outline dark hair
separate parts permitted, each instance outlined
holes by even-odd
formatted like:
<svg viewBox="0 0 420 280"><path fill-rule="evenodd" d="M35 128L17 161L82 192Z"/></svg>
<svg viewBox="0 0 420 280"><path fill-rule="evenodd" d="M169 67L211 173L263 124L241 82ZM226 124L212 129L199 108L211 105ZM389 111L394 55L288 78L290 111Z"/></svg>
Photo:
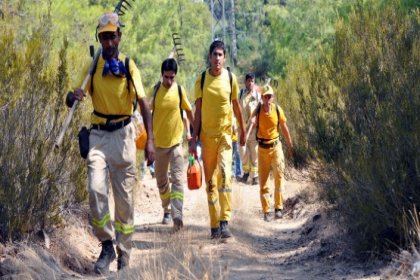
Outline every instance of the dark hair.
<svg viewBox="0 0 420 280"><path fill-rule="evenodd" d="M252 73L247 73L245 77L245 81L249 79L255 79L255 75Z"/></svg>
<svg viewBox="0 0 420 280"><path fill-rule="evenodd" d="M161 68L161 73L162 75L164 71L174 71L176 75L177 73L177 64L176 60L172 58L168 58L163 61Z"/></svg>
<svg viewBox="0 0 420 280"><path fill-rule="evenodd" d="M214 50L214 49L219 48L223 50L224 56L225 54L225 46L223 42L224 41L219 40L215 40L215 42L214 40L210 46L209 51L210 56Z"/></svg>

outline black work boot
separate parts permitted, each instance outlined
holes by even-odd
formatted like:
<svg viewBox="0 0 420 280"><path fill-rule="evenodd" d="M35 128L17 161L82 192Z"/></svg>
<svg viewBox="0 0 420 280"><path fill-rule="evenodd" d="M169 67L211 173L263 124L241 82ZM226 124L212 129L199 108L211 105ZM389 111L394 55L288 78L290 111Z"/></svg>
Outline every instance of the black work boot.
<svg viewBox="0 0 420 280"><path fill-rule="evenodd" d="M233 236L231 232L228 227L228 222L226 221L220 221L221 234L221 238L229 238Z"/></svg>
<svg viewBox="0 0 420 280"><path fill-rule="evenodd" d="M162 224L170 224L172 220L171 215L170 213L164 213L163 219L162 220Z"/></svg>
<svg viewBox="0 0 420 280"><path fill-rule="evenodd" d="M173 224L174 228L174 232L177 232L183 228L183 222L181 218L175 218L173 219L174 225Z"/></svg>
<svg viewBox="0 0 420 280"><path fill-rule="evenodd" d="M217 239L221 237L221 232L220 227L216 227L218 228L211 228L211 239Z"/></svg>
<svg viewBox="0 0 420 280"><path fill-rule="evenodd" d="M248 179L249 175L249 173L244 173L244 174L241 180L243 183L246 183Z"/></svg>
<svg viewBox="0 0 420 280"><path fill-rule="evenodd" d="M109 270L109 266L111 262L115 260L116 256L112 241L110 240L106 240L108 241L102 241L101 243L102 249L99 257L95 264L95 265L94 269L97 274L101 274L103 275L108 274Z"/></svg>
<svg viewBox="0 0 420 280"><path fill-rule="evenodd" d="M283 217L282 209L275 209L275 219L282 219Z"/></svg>
<svg viewBox="0 0 420 280"><path fill-rule="evenodd" d="M254 177L252 180L252 185L258 185L259 184L258 179L258 177Z"/></svg>
<svg viewBox="0 0 420 280"><path fill-rule="evenodd" d="M124 269L125 267L129 267L129 256L126 255L126 254L122 254L118 256L117 263L117 269L120 270Z"/></svg>
<svg viewBox="0 0 420 280"><path fill-rule="evenodd" d="M269 222L273 221L272 220L272 214L269 212L265 213L264 214L264 221Z"/></svg>

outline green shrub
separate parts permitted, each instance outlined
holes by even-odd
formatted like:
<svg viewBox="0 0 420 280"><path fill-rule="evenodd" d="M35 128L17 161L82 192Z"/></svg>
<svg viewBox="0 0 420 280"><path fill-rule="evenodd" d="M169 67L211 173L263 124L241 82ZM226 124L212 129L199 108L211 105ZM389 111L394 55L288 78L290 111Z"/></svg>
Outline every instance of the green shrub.
<svg viewBox="0 0 420 280"><path fill-rule="evenodd" d="M54 141L59 131L61 123L67 110L63 110L64 106L62 97L68 86L68 76L66 61L67 42L65 40L59 53L51 50L52 40L48 26L52 26L49 17L45 16L39 23L33 23L31 32L24 41L14 35L24 23L20 18L6 18L9 23L0 35L0 52L5 55L0 56L0 63L5 66L0 69L2 99L0 101L0 115L3 123L0 132L0 207L0 240L8 240L22 237L26 233L50 226L60 221L60 214L67 204L86 198L85 184L79 179L83 174L84 163L80 160L70 137L66 138L60 149L54 149ZM75 127L70 127L67 135L77 134Z"/></svg>
<svg viewBox="0 0 420 280"><path fill-rule="evenodd" d="M420 153L419 141L420 131L419 109L420 105L420 15L419 10L407 15L399 7L398 2L392 2L381 10L358 5L351 16L349 26L338 22L335 50L331 71L333 79L340 88L345 104L345 114L353 132L350 139L342 139L338 136L340 142L345 142L344 149L336 161L346 183L344 188L335 190L339 193L338 205L344 212L349 224L353 230L356 248L362 251L387 248L391 243L383 242L383 237L392 243L404 246L402 217L404 209L408 209L414 204L418 206L420 202L420 179L419 175Z"/></svg>
<svg viewBox="0 0 420 280"><path fill-rule="evenodd" d="M279 88L285 91L278 96L285 108L300 158L307 159L319 157L331 165L337 184L325 185L323 197L335 205L343 215L354 240L355 249L361 252L380 251L395 246L406 246L403 218L405 209L411 209L413 204L420 208L420 149L419 145L420 127L419 113L420 103L420 10L408 10L397 1L387 1L380 5L375 2L356 5L348 19L337 21L333 52L328 52L317 58L292 60L287 67L287 75L280 83Z"/></svg>

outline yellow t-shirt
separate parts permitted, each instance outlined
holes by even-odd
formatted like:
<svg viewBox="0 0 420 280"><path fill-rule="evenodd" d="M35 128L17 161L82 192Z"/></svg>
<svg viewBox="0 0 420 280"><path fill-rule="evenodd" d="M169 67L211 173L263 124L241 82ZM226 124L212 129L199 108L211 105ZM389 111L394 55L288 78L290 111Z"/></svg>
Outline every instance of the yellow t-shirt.
<svg viewBox="0 0 420 280"><path fill-rule="evenodd" d="M219 76L212 76L207 69L203 88L203 92L201 92L201 74L195 84L195 99L202 98L201 119L201 132L211 137L218 137L223 134L227 134L231 135L232 131L232 107L230 97L233 101L237 99L239 90L236 77L232 72L232 91L231 89L229 75L227 70L224 68Z"/></svg>
<svg viewBox="0 0 420 280"><path fill-rule="evenodd" d="M181 116L179 104L180 103L177 83L173 83L171 87L168 89L161 84L156 94L155 99L153 102L154 106L153 119L153 129L155 146L161 148L168 148L180 143L182 139L183 131L183 122ZM191 111L192 109L185 90L181 85L181 96L182 94L181 108L187 111Z"/></svg>
<svg viewBox="0 0 420 280"><path fill-rule="evenodd" d="M133 111L133 103L135 96L135 92L133 82L137 91L137 97L141 98L145 97L145 92L142 83L139 71L133 60L130 59L129 66L129 70L131 74L132 80L130 83L130 95L127 91L127 80L128 79L114 76L111 74L107 74L106 76L102 76L103 69L106 61L100 56L98 60L96 70L93 79L93 93L90 93L92 98L92 102L94 110L100 113L108 115L132 115ZM97 116L92 113L91 120L91 124L102 124L106 122L106 119ZM125 63L125 55L119 54L118 59L124 63ZM85 88L85 92L90 90L91 81L89 80Z"/></svg>
<svg viewBox="0 0 420 280"><path fill-rule="evenodd" d="M279 137L280 133L278 123L285 123L287 120L281 107L273 103L270 107L270 112L265 112L261 104L261 106L258 118L258 128L257 137L266 140L263 142L268 144L273 142ZM280 120L278 120L277 109L276 111L276 106L278 107ZM256 110L255 110L253 115L256 114Z"/></svg>

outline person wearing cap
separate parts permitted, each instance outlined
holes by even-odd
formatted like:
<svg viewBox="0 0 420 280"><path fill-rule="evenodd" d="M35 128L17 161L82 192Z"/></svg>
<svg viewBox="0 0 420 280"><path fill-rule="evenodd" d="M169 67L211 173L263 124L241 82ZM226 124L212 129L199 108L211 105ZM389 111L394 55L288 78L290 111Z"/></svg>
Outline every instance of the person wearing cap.
<svg viewBox="0 0 420 280"><path fill-rule="evenodd" d="M264 215L264 220L268 222L272 220L273 216L270 210L270 190L269 179L270 169L273 170L274 183L275 187L274 192L274 219L282 219L283 200L284 177L285 160L280 139L280 129L287 145L288 156L291 157L293 153L293 146L291 137L286 122L287 120L281 107L274 103L273 90L268 84L262 88L262 103L253 112L251 118L251 124L248 128L247 137L255 137L249 133L255 128L256 130L256 138L258 142L258 156L260 195L261 204Z"/></svg>
<svg viewBox="0 0 420 280"><path fill-rule="evenodd" d="M102 48L102 52L97 62L95 74L90 77L90 87L76 89L69 99L83 100L86 91L90 94L94 110L91 117L91 126L89 140L89 152L87 157L88 173L88 186L91 224L95 235L101 243L102 249L94 268L95 272L99 274L108 274L110 263L115 260L116 254L113 245L113 238L115 234L116 247L118 255L118 270L129 265L129 258L132 247L132 238L134 231L133 187L136 183L136 161L135 128L131 118L136 102L138 102L147 132L147 139L145 149L145 155L149 164L153 162L155 155L151 122L151 116L141 79L140 73L133 60L129 59L128 70L125 65L126 56L119 52L118 47L122 37L121 26L117 13L106 13L101 16L96 31ZM112 222L109 207L109 180L111 182L115 203L114 225ZM127 76L131 75L130 81Z"/></svg>
<svg viewBox="0 0 420 280"><path fill-rule="evenodd" d="M244 173L241 180L243 183L247 183L249 178L252 185L258 185L258 173L257 142L255 138L252 137L248 139L247 138L245 146L239 149ZM249 125L252 113L261 101L260 94L256 91L255 86L255 77L253 73L247 73L245 77L245 88L241 90L240 95L240 103L244 118L245 123ZM255 135L255 128L253 132Z"/></svg>
<svg viewBox="0 0 420 280"><path fill-rule="evenodd" d="M172 58L168 58L163 61L161 67L161 80L154 86L152 106L153 114L153 131L155 138L156 159L155 166L156 181L162 203L163 213L162 224L169 224L173 219L174 232L179 231L183 226L183 215L182 211L184 196L184 192L183 179L185 175L183 152L182 142L184 123L184 111L190 122L193 122L192 108L184 88L176 82L176 77L178 68L176 60ZM185 128L187 131L187 141L191 138L189 131L189 124L186 119ZM170 169L170 181L168 174L168 169Z"/></svg>
<svg viewBox="0 0 420 280"><path fill-rule="evenodd" d="M210 68L201 74L201 75L196 81L195 86L196 108L194 117L193 134L190 148L190 152L196 154L196 144L199 136L202 146L202 155L209 211L210 216L211 238L229 238L233 236L229 229L228 224L231 218L232 178L231 174L232 170L232 108L241 129L239 141L241 145L245 145L244 123L241 110L238 99L238 95L239 91L236 76L227 69L224 68L225 56L225 46L223 42L219 40L215 40L210 46L209 54Z"/></svg>

